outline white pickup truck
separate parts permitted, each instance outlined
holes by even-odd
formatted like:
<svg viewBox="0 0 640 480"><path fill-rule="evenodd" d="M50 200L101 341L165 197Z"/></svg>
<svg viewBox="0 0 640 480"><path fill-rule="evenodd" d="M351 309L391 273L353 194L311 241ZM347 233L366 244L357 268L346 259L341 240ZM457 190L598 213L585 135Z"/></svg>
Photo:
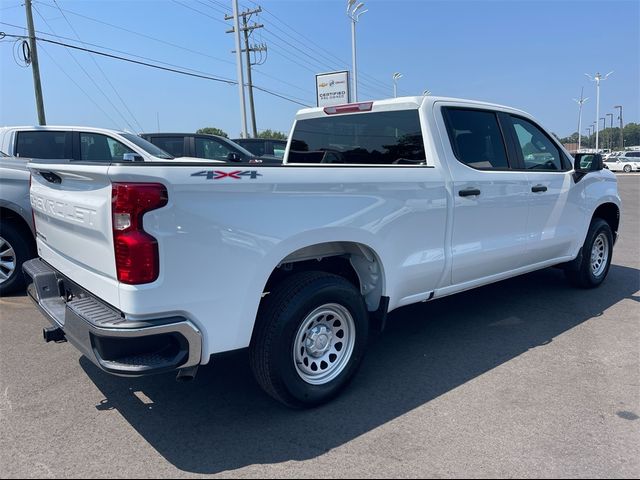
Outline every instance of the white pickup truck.
<svg viewBox="0 0 640 480"><path fill-rule="evenodd" d="M381 328L388 312L408 304L424 302L550 266L562 265L571 281L581 287L597 287L607 276L620 220L620 202L615 175L603 169L600 155L578 155L575 162L557 141L524 112L492 104L430 96L404 98L299 111L292 129L283 165L266 166L143 162L100 164L60 161L32 163L31 203L35 214L39 258L24 264L30 282L29 293L52 324L44 333L47 341L67 339L103 370L120 375L138 375L176 370L180 379L189 379L217 353L249 347L250 362L257 380L267 393L289 406L315 406L337 395L355 373L363 357L370 328Z"/></svg>

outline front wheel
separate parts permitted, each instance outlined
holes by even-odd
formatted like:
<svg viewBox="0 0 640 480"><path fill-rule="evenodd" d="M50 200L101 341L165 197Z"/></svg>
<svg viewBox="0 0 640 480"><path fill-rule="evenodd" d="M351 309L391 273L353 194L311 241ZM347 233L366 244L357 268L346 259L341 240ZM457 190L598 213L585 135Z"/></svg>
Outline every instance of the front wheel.
<svg viewBox="0 0 640 480"><path fill-rule="evenodd" d="M623 169L624 172L626 173L630 173L632 169L630 165L625 165Z"/></svg>
<svg viewBox="0 0 640 480"><path fill-rule="evenodd" d="M366 349L369 323L368 314L362 297L358 289L344 278L323 272L302 272L288 277L265 298L260 309L250 349L251 366L257 381L269 395L289 407L298 408L320 405L335 397L348 383L358 369Z"/></svg>
<svg viewBox="0 0 640 480"><path fill-rule="evenodd" d="M570 282L579 287L584 288L593 288L599 286L605 279L608 273L612 259L613 249L613 236L612 231L608 223L600 218L594 218L591 223L585 242L582 249L582 255L568 267L565 271Z"/></svg>

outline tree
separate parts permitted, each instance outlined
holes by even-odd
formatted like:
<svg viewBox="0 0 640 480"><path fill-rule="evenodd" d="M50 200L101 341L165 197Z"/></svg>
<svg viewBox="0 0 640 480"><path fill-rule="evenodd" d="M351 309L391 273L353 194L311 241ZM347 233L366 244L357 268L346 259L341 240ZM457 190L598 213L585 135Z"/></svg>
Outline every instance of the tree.
<svg viewBox="0 0 640 480"><path fill-rule="evenodd" d="M208 134L220 136L226 138L228 138L228 134L222 130L218 128L214 127L204 127L206 128L197 129L196 134Z"/></svg>
<svg viewBox="0 0 640 480"><path fill-rule="evenodd" d="M624 142L627 147L640 145L640 124L636 123L629 123L624 126L623 132Z"/></svg>
<svg viewBox="0 0 640 480"><path fill-rule="evenodd" d="M258 133L257 138L268 139L287 140L288 136L288 135L282 132L269 129L262 131Z"/></svg>

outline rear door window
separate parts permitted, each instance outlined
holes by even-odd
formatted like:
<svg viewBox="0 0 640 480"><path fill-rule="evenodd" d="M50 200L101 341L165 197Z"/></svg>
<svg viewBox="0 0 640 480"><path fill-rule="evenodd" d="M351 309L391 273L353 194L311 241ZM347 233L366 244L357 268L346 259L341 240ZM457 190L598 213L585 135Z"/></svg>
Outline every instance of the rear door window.
<svg viewBox="0 0 640 480"><path fill-rule="evenodd" d="M136 153L120 142L108 136L100 134L80 132L80 152L81 160L87 162L100 162L107 163L115 161L123 161L124 154L129 153Z"/></svg>
<svg viewBox="0 0 640 480"><path fill-rule="evenodd" d="M496 113L492 111L460 108L444 108L445 117L448 133L455 156L462 163L475 169L488 170L496 169L501 170L510 168L503 136Z"/></svg>
<svg viewBox="0 0 640 480"><path fill-rule="evenodd" d="M15 155L21 157L29 158L52 159L66 159L71 158L71 132L42 130L38 131L22 131L17 133L17 140L15 150Z"/></svg>
<svg viewBox="0 0 640 480"><path fill-rule="evenodd" d="M150 137L150 141L155 145L161 149L169 153L175 157L182 157L186 156L184 145L185 137L179 136L170 137Z"/></svg>
<svg viewBox="0 0 640 480"><path fill-rule="evenodd" d="M421 165L426 163L425 151L418 110L395 111L340 115L298 120L294 130L288 159L288 163L316 163L370 165Z"/></svg>

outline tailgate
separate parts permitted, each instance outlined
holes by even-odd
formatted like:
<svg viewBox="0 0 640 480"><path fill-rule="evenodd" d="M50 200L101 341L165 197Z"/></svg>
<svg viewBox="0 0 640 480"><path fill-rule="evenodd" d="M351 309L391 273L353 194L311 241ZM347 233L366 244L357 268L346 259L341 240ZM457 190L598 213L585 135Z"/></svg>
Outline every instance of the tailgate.
<svg viewBox="0 0 640 480"><path fill-rule="evenodd" d="M107 174L109 165L101 164L92 165L31 163L32 180L30 199L34 215L39 256L61 273L110 304L119 307L118 288L113 241L111 211L112 186Z"/></svg>

